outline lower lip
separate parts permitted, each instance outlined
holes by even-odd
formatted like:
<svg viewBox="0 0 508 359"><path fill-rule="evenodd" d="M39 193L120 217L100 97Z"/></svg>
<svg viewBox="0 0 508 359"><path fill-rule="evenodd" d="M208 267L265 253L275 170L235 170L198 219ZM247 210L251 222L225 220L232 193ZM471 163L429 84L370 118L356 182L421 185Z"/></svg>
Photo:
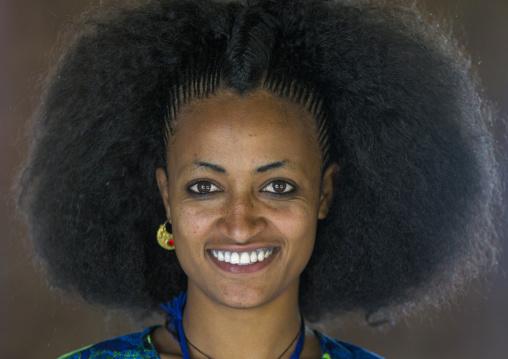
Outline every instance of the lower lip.
<svg viewBox="0 0 508 359"><path fill-rule="evenodd" d="M208 254L214 264L222 270L229 273L238 274L244 274L253 273L261 270L268 266L273 260L275 256L277 256L279 252L278 250L275 250L274 253L267 258L262 261L247 265L238 265L220 261L214 257L212 253L209 250Z"/></svg>

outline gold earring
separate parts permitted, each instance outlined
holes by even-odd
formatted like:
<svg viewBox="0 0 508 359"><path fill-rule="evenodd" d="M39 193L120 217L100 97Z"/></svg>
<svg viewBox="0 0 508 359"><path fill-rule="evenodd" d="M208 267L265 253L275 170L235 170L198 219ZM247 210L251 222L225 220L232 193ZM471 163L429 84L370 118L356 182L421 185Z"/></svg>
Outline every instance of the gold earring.
<svg viewBox="0 0 508 359"><path fill-rule="evenodd" d="M166 225L168 222L166 221L165 223L160 226L157 232L157 240L159 245L163 248L167 250L174 250L174 244L173 235L167 231Z"/></svg>

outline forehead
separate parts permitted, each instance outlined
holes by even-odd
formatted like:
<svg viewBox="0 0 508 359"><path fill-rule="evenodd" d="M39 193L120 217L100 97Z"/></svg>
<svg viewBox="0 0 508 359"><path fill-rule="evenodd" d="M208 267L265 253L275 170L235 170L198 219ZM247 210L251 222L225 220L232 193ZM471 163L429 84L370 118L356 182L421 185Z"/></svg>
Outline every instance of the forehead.
<svg viewBox="0 0 508 359"><path fill-rule="evenodd" d="M304 127L310 131L306 134L313 140L317 140L314 117L302 106L276 96L262 90L252 94L244 96L240 96L229 91L225 91L215 94L208 98L194 100L190 103L182 106L176 119L177 129L186 124L198 125L202 123L204 125L211 125L214 123L220 123L226 126L243 128L247 125L258 124L262 124L267 125L270 121L274 126Z"/></svg>
<svg viewBox="0 0 508 359"><path fill-rule="evenodd" d="M220 160L231 163L239 159L251 162L253 166L272 160L290 160L296 162L312 161L320 164L321 158L314 118L304 107L277 97L265 91L259 91L252 94L241 96L228 92L222 92L205 99L193 101L182 107L176 121L175 131L170 140L168 159L182 161L190 155L201 160Z"/></svg>
<svg viewBox="0 0 508 359"><path fill-rule="evenodd" d="M311 114L301 105L296 104L288 100L278 97L263 90L251 94L241 96L229 91L222 91L207 98L201 99L196 99L185 105L181 108L177 117L178 124L185 120L192 119L196 120L205 117L221 118L225 120L237 120L240 122L247 117L251 117L256 116L281 123L287 124L300 125L300 120L304 120L309 124L314 125L314 120Z"/></svg>

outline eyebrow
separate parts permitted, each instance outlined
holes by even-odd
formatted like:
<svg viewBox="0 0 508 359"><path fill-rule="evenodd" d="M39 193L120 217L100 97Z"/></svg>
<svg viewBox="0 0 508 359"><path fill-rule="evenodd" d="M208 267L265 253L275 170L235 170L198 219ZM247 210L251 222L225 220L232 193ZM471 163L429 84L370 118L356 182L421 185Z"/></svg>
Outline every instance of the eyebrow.
<svg viewBox="0 0 508 359"><path fill-rule="evenodd" d="M284 161L280 161L271 163L257 168L254 172L259 173L263 173L273 169L279 168L284 166L287 165L287 161L285 159ZM215 172L220 173L227 173L227 172L223 167L210 163L202 161L196 161L195 160L194 165L198 167L204 167L210 169Z"/></svg>
<svg viewBox="0 0 508 359"><path fill-rule="evenodd" d="M217 165L212 164L207 162L197 161L195 161L194 164L199 167L205 167L210 169L215 172L220 173L226 173L226 170L223 168Z"/></svg>
<svg viewBox="0 0 508 359"><path fill-rule="evenodd" d="M268 164L260 167L256 169L256 172L259 173L263 173L268 171L274 169L278 168L283 167L287 164L287 161L283 160L285 161L281 161Z"/></svg>

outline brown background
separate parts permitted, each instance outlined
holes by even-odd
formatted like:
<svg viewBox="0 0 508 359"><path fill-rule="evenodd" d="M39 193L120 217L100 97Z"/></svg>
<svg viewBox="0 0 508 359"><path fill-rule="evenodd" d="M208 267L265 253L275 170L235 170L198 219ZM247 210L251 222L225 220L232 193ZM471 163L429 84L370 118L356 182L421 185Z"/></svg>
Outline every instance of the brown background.
<svg viewBox="0 0 508 359"><path fill-rule="evenodd" d="M57 39L62 23L67 23L91 6L99 4L100 0L0 0L0 257L0 358L54 358L63 353L108 337L115 336L137 329L145 324L129 323L118 315L91 308L76 300L62 298L59 294L47 288L34 263L20 218L15 214L11 187L25 155L28 141L25 133L30 116L36 106L40 80L48 66L52 46ZM410 318L390 330L376 331L350 320L339 322L330 334L366 347L388 358L400 359L447 358L508 358L508 280L506 276L508 247L505 249L499 273L485 282L476 283L465 297L444 310L423 312L419 318ZM428 0L427 7L431 12L443 15L454 23L455 32L465 45L477 66L488 96L497 103L502 115L508 114L508 0ZM496 137L506 147L506 126L498 126Z"/></svg>

